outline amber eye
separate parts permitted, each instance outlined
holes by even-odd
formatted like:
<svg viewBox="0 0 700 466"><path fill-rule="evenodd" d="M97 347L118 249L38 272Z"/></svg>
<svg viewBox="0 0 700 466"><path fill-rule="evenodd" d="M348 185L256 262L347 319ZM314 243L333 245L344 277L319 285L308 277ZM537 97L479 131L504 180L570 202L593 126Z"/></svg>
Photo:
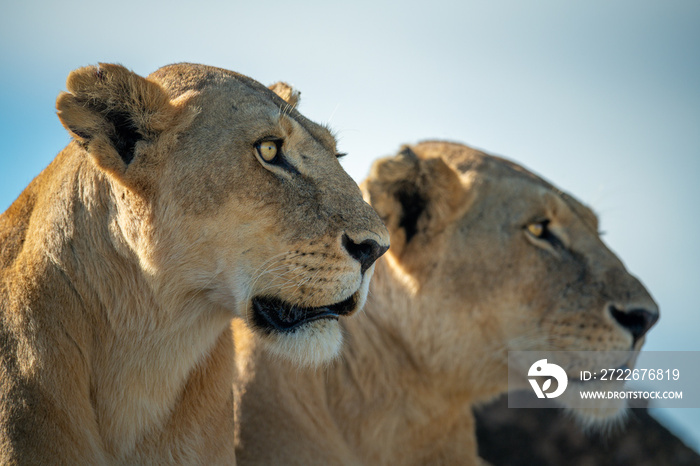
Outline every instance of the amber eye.
<svg viewBox="0 0 700 466"><path fill-rule="evenodd" d="M278 146L279 142L277 141L264 141L257 144L256 148L260 156L264 161L268 162L272 162L278 154L279 150Z"/></svg>
<svg viewBox="0 0 700 466"><path fill-rule="evenodd" d="M542 238L544 236L546 229L546 222L542 221L544 222L539 222L531 223L527 225L527 229L529 233L538 238Z"/></svg>

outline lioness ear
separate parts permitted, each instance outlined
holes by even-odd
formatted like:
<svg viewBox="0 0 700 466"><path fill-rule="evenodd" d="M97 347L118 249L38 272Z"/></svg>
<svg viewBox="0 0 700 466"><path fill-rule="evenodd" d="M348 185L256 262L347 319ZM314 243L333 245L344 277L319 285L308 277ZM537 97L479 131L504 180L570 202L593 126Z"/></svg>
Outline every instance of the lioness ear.
<svg viewBox="0 0 700 466"><path fill-rule="evenodd" d="M276 83L269 86L268 88L293 107L298 106L300 98L300 91L296 90L286 83L281 81Z"/></svg>
<svg viewBox="0 0 700 466"><path fill-rule="evenodd" d="M59 95L56 105L59 119L72 136L83 145L101 168L120 177L137 156L140 142L153 142L161 132L171 125L176 114L176 109L171 104L167 94L159 85L140 76L119 65L111 64L99 64L78 69L71 72L67 79L67 91Z"/></svg>
<svg viewBox="0 0 700 466"><path fill-rule="evenodd" d="M457 173L440 158L421 159L406 145L396 156L378 160L373 165L369 176L362 186L370 203L384 221L391 234L391 253L399 257L410 244L428 241L432 234L440 231L452 216L463 200L464 191Z"/></svg>

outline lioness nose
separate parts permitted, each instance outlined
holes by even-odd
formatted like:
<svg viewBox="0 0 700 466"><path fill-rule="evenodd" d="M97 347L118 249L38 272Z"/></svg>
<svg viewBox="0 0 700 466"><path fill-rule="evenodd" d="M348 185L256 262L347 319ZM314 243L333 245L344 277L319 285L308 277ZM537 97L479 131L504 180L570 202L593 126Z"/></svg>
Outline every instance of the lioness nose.
<svg viewBox="0 0 700 466"><path fill-rule="evenodd" d="M657 321L659 316L657 312L642 308L636 308L628 310L621 310L611 305L609 309L612 316L621 326L629 331L633 338L633 345L637 343Z"/></svg>
<svg viewBox="0 0 700 466"><path fill-rule="evenodd" d="M361 267L361 273L363 273L382 255L388 250L388 247L379 245L376 241L369 239L363 241L358 244L353 241L349 236L345 234L342 239L343 246L349 254L352 257L360 263Z"/></svg>

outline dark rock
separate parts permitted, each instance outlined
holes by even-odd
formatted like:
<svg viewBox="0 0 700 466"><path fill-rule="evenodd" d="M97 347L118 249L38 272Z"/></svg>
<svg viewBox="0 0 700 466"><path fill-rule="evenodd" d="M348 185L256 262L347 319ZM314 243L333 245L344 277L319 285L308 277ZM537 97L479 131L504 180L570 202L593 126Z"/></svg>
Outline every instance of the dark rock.
<svg viewBox="0 0 700 466"><path fill-rule="evenodd" d="M507 407L507 397L504 396L493 403L475 410L477 422L477 436L480 456L493 465L524 466L558 466L563 465L570 466L664 466L700 465L700 456L652 417L645 407L630 409L628 419L621 424L603 432L584 432L571 416L561 409L516 409Z"/></svg>

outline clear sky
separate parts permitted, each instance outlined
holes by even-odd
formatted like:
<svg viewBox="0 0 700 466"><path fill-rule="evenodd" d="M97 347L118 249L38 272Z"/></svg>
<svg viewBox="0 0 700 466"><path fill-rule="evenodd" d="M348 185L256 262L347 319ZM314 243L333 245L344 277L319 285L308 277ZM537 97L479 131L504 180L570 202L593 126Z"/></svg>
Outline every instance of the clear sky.
<svg viewBox="0 0 700 466"><path fill-rule="evenodd" d="M55 115L54 103L71 69L99 62L118 62L144 75L166 64L188 60L235 70L267 84L285 79L302 91L300 111L313 120L332 125L339 137L339 150L350 153L342 163L357 181L363 180L374 158L394 154L401 144L437 138L463 142L519 162L586 202L598 212L607 243L648 287L661 307L662 319L648 337L647 350L700 350L700 311L696 292L700 285L700 4L697 0L571 0L396 1L308 2L252 1L157 2L125 0L119 2L26 0L4 4L0 22L0 209L5 210L27 184L70 140ZM697 449L700 436L700 410L674 410L657 413Z"/></svg>

